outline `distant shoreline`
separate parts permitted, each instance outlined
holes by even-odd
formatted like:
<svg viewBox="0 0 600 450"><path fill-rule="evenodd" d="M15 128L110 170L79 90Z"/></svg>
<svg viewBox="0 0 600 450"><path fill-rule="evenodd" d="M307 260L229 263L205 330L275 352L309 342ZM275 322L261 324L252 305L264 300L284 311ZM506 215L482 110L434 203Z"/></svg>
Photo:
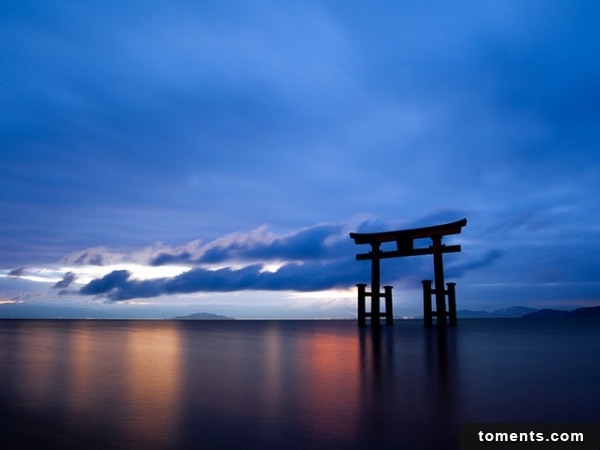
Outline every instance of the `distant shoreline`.
<svg viewBox="0 0 600 450"><path fill-rule="evenodd" d="M166 320L189 321L195 320L210 321L236 320L241 321L271 320L336 321L356 321L357 317L334 317L314 318L290 317L270 318L266 317L244 318L238 318L206 312L193 313L185 316L165 317L117 317L105 316L99 311L93 311L89 309L67 308L57 308L47 307L35 313L30 310L23 310L7 307L15 305L0 305L0 320L152 320ZM577 308L572 310L544 309L538 309L519 306L488 312L489 311L457 310L458 320L473 319L503 319L514 318L539 319L582 317L600 317L600 306ZM423 320L423 315L407 316L394 316L395 321L414 320Z"/></svg>

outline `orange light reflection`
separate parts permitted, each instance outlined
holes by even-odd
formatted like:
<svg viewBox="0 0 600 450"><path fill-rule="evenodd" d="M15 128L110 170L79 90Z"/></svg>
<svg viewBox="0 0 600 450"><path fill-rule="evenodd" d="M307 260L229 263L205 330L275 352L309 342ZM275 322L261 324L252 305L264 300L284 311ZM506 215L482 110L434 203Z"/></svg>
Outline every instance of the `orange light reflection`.
<svg viewBox="0 0 600 450"><path fill-rule="evenodd" d="M155 327L142 328L138 326L127 334L126 343L129 369L127 373L127 390L126 407L131 419L128 424L127 435L143 448L171 448L176 437L176 428L179 418L180 386L180 341L178 331L171 327L162 329Z"/></svg>
<svg viewBox="0 0 600 450"><path fill-rule="evenodd" d="M306 393L304 407L311 417L305 422L315 435L327 435L334 438L351 438L356 431L359 418L358 404L360 392L359 354L358 341L355 336L341 336L337 334L333 335L322 332L312 335L310 339L303 340L299 353L305 376L302 392Z"/></svg>

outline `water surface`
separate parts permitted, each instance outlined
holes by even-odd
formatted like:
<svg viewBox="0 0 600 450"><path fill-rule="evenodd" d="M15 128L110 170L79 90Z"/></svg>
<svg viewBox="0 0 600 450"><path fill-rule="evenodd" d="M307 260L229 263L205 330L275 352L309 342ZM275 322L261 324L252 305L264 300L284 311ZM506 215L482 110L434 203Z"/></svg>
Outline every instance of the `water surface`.
<svg viewBox="0 0 600 450"><path fill-rule="evenodd" d="M424 328L420 321L401 321L378 332L357 328L355 321L90 321L0 320L0 449L46 448L133 449L268 448L305 449L459 449L459 425L464 422L600 422L600 321L592 319L504 320L465 320L445 332Z"/></svg>

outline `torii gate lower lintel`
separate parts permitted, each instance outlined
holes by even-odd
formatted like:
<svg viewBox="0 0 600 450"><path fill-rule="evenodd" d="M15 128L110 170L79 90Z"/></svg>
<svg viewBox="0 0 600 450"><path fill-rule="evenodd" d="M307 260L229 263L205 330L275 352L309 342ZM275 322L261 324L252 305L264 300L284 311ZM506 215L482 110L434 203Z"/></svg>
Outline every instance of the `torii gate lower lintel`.
<svg viewBox="0 0 600 450"><path fill-rule="evenodd" d="M456 325L455 283L447 283L447 289L444 288L443 253L461 252L461 245L448 245L442 244L442 238L447 235L460 234L467 222L466 218L459 221L427 227L403 230L374 233L350 233L350 237L358 244L371 244L371 251L367 253L360 253L356 255L356 260L371 260L371 292L366 292L366 284L358 284L358 326L366 326L366 317L371 317L372 326L379 326L381 316L385 317L387 325L393 325L393 319L391 286L384 286L384 293L380 293L380 260L387 258L423 255L433 254L435 288L431 286L432 280L423 280L424 320L426 326L431 326L435 315L439 327L445 326L447 316L451 325ZM414 240L430 238L433 243L428 247L415 248ZM395 250L381 251L381 244L394 241L397 245ZM385 313L380 313L380 301L381 297L385 298L386 309ZM366 312L366 296L371 296L371 313ZM435 292L436 302L436 311L432 311L431 294ZM445 296L448 295L448 310L446 310Z"/></svg>

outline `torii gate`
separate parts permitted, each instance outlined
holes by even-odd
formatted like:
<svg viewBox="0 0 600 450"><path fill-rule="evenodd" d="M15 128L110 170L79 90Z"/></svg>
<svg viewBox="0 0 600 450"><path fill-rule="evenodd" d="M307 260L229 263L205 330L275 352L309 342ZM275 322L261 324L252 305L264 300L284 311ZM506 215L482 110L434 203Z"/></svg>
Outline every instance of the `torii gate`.
<svg viewBox="0 0 600 450"><path fill-rule="evenodd" d="M443 235L460 234L462 229L467 223L467 218L454 222L421 228L375 233L350 233L350 237L358 244L371 244L371 251L367 253L360 253L356 255L356 260L371 260L371 292L366 292L366 284L357 284L358 290L358 325L362 327L366 326L366 318L371 316L371 325L377 328L380 324L380 317L385 317L387 325L393 325L392 286L384 286L384 293L380 293L380 259L387 258L433 254L435 287L432 287L432 280L423 280L424 321L426 326L432 326L433 317L437 317L437 326L444 327L448 316L450 325L456 325L457 321L456 312L455 289L455 283L447 283L447 291L444 287L443 253L461 252L461 245L448 245L442 244ZM430 238L433 244L428 247L414 248L414 239ZM381 243L396 242L397 250L381 251ZM371 312L366 312L366 296L371 296ZM431 295L434 291L436 299L436 311L432 311ZM385 298L385 313L380 313L380 301L381 297ZM445 298L448 294L448 309L447 311Z"/></svg>

